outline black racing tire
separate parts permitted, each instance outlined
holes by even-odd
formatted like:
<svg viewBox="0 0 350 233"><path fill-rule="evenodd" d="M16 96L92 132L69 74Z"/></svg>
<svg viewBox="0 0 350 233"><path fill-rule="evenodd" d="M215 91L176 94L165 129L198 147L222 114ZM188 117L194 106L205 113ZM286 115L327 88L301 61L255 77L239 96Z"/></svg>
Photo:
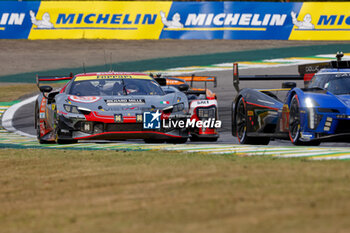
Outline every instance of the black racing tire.
<svg viewBox="0 0 350 233"><path fill-rule="evenodd" d="M236 137L234 136L236 136L235 125L235 102L233 101L231 105L231 132L232 136Z"/></svg>
<svg viewBox="0 0 350 233"><path fill-rule="evenodd" d="M235 127L235 131L236 137L237 137L240 144L264 145L266 145L270 142L270 138L268 137L252 137L247 135L248 121L247 112L243 97L241 97L238 102L237 107L235 113L235 123L234 121Z"/></svg>
<svg viewBox="0 0 350 233"><path fill-rule="evenodd" d="M301 134L300 110L300 106L298 96L295 94L292 98L289 109L290 109L289 116L289 137L291 141L294 145L309 146L316 146L320 145L320 141L316 140L311 141L309 142L305 142L300 140Z"/></svg>
<svg viewBox="0 0 350 233"><path fill-rule="evenodd" d="M160 144L165 142L165 140L163 139L144 139L144 142L147 143Z"/></svg>
<svg viewBox="0 0 350 233"><path fill-rule="evenodd" d="M299 101L297 95L295 94L292 98L289 109L290 109L289 114L289 137L291 141L294 145L300 145L302 144L300 140L300 127L301 129L300 122L300 116Z"/></svg>

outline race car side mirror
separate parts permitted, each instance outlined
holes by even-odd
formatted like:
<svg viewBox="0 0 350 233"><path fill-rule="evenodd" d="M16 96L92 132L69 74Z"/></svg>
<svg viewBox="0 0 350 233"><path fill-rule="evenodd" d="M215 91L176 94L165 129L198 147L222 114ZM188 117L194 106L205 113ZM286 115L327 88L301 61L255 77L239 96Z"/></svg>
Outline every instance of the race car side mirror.
<svg viewBox="0 0 350 233"><path fill-rule="evenodd" d="M187 84L181 84L177 86L176 86L181 92L185 92L189 90L189 85Z"/></svg>
<svg viewBox="0 0 350 233"><path fill-rule="evenodd" d="M41 92L45 93L46 92L51 92L53 88L50 86L40 86L40 88L39 88Z"/></svg>
<svg viewBox="0 0 350 233"><path fill-rule="evenodd" d="M295 88L296 87L296 83L294 82L283 82L282 84L282 88L291 89Z"/></svg>

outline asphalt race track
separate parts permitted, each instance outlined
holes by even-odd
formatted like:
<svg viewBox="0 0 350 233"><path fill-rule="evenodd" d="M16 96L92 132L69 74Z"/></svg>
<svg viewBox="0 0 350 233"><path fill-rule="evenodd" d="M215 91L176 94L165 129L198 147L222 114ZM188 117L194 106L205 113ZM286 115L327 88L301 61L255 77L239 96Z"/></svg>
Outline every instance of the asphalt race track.
<svg viewBox="0 0 350 233"><path fill-rule="evenodd" d="M232 71L217 71L213 72L202 72L201 75L213 75L217 76L218 83L217 88L212 88L209 83L207 88L211 88L217 94L219 107L219 117L222 122L222 127L219 131L220 133L220 137L218 141L219 144L238 144L238 140L231 135L231 105L236 93L232 84ZM12 124L14 128L27 134L35 136L34 121L34 102L27 104L20 108L15 112ZM271 68L257 68L240 70L240 74L244 75L265 74L298 74L297 70L297 66L283 66L285 67ZM240 88L248 87L255 88L253 87L264 88L280 88L283 81L240 81ZM277 140L272 142L268 145L287 146L293 145L289 141ZM321 143L322 146L334 146L349 147L348 143ZM297 86L303 86L303 81L297 81ZM138 142L143 143L143 140L133 140L133 142ZM192 143L189 140L188 143Z"/></svg>

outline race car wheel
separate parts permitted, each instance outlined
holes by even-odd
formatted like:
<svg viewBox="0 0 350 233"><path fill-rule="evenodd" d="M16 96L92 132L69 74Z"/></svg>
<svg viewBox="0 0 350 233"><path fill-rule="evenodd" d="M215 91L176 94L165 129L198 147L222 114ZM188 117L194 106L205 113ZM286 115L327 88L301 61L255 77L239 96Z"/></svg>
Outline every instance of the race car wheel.
<svg viewBox="0 0 350 233"><path fill-rule="evenodd" d="M314 146L318 146L321 142L316 140L314 141L306 142L300 141L301 131L300 111L299 104L298 96L295 94L292 98L290 106L289 121L289 135L291 142L295 145Z"/></svg>
<svg viewBox="0 0 350 233"><path fill-rule="evenodd" d="M235 102L233 101L231 105L231 133L234 137L236 136L235 125Z"/></svg>
<svg viewBox="0 0 350 233"><path fill-rule="evenodd" d="M296 145L300 145L300 116L299 103L297 95L294 95L292 98L290 106L289 121L289 136L292 143Z"/></svg>
<svg viewBox="0 0 350 233"><path fill-rule="evenodd" d="M266 145L269 143L270 139L269 137L255 137L247 136L247 130L248 120L246 108L243 97L241 97L238 102L236 111L235 112L235 126L236 132L235 132L240 144L249 144L262 145Z"/></svg>

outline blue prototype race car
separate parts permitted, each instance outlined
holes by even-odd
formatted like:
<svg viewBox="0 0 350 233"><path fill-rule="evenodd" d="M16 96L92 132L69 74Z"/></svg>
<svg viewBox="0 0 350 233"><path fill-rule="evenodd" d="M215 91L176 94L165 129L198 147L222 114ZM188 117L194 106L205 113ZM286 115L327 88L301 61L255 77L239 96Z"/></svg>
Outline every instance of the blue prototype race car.
<svg viewBox="0 0 350 233"><path fill-rule="evenodd" d="M342 61L343 53L337 53L337 61L303 65L298 66L300 75L272 75L238 76L238 65L234 63L234 85L238 93L232 105L232 132L233 136L237 137L241 144L268 144L271 139L289 139L294 145L318 145L324 141L350 142L350 61ZM304 88L296 87L296 82L284 82L281 89L254 89L246 88L239 91L239 80L304 80L305 84ZM286 93L283 100L275 93L284 91Z"/></svg>

